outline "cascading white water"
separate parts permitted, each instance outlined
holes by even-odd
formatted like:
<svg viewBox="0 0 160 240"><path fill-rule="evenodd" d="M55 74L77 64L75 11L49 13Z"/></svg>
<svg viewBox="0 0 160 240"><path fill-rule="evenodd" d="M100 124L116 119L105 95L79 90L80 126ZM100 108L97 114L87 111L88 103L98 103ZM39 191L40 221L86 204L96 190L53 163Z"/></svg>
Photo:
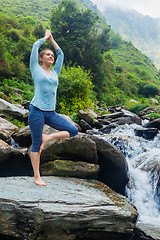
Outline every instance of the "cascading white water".
<svg viewBox="0 0 160 240"><path fill-rule="evenodd" d="M139 126L135 124L131 125L123 125L116 128L112 130L110 134L105 134L99 137L104 139L109 142L115 145L123 152L127 160L129 168L130 174L130 181L129 185L126 190L128 197L135 205L139 213L140 217L139 221L145 223L149 223L154 225L160 227L160 195L158 199L158 180L160 182L160 133L152 140L147 140L141 137L135 136L134 131L135 128L139 128Z"/></svg>

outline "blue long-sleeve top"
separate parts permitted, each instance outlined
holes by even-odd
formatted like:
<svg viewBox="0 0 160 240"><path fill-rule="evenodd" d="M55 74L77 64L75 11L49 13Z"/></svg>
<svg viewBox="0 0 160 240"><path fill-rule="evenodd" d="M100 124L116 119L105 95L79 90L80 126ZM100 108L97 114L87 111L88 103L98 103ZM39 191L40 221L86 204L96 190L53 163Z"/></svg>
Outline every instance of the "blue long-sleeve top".
<svg viewBox="0 0 160 240"><path fill-rule="evenodd" d="M45 43L45 39L43 38L36 41L33 45L33 46L30 58L30 68L32 76L34 82L35 90L34 96L31 102L32 105L42 110L46 111L50 111L55 110L58 81L58 76L61 70L63 62L64 56L63 52L60 48L56 51L57 59L54 66L51 70L52 74L51 75L48 73L39 65L38 60L38 51L41 45Z"/></svg>

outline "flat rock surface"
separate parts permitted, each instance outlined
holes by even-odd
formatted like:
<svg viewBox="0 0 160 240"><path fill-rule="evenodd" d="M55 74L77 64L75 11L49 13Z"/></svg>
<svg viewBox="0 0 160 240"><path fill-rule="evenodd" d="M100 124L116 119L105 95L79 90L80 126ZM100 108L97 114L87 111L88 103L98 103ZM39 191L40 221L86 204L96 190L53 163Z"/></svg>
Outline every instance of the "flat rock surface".
<svg viewBox="0 0 160 240"><path fill-rule="evenodd" d="M120 239L125 239L133 230L138 215L133 205L124 197L116 193L104 184L95 180L88 180L71 178L51 177L43 177L43 179L46 183L47 187L35 185L32 177L16 177L0 178L0 230L0 234L10 236L22 237L22 239L36 240L43 239L68 239L68 232L72 232L74 236L72 239L83 239L83 236L89 235L87 239L90 239L97 234L97 240L104 239L100 237L108 237L107 233L112 235L107 240L114 239L119 239L112 236L120 237L116 234L125 235Z"/></svg>

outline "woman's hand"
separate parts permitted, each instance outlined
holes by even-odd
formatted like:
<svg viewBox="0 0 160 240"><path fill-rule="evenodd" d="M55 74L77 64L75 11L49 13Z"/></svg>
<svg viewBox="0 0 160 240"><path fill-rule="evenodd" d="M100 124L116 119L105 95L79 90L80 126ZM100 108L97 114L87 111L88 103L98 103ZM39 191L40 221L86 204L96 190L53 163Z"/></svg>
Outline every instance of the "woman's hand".
<svg viewBox="0 0 160 240"><path fill-rule="evenodd" d="M51 36L51 32L48 28L45 32L45 37L44 35L45 40L50 40L50 38L52 35Z"/></svg>

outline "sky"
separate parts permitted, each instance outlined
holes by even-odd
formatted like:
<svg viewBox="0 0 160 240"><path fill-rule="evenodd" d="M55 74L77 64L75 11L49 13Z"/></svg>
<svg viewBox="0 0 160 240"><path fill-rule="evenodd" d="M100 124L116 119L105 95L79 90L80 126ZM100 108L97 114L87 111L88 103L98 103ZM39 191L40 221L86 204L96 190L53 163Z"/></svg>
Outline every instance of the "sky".
<svg viewBox="0 0 160 240"><path fill-rule="evenodd" d="M134 9L140 13L141 13L144 15L148 15L154 18L160 18L160 0L90 0L95 4L96 4L99 10L101 10L102 13L103 11L107 5L112 4L117 5L123 8L124 9Z"/></svg>

